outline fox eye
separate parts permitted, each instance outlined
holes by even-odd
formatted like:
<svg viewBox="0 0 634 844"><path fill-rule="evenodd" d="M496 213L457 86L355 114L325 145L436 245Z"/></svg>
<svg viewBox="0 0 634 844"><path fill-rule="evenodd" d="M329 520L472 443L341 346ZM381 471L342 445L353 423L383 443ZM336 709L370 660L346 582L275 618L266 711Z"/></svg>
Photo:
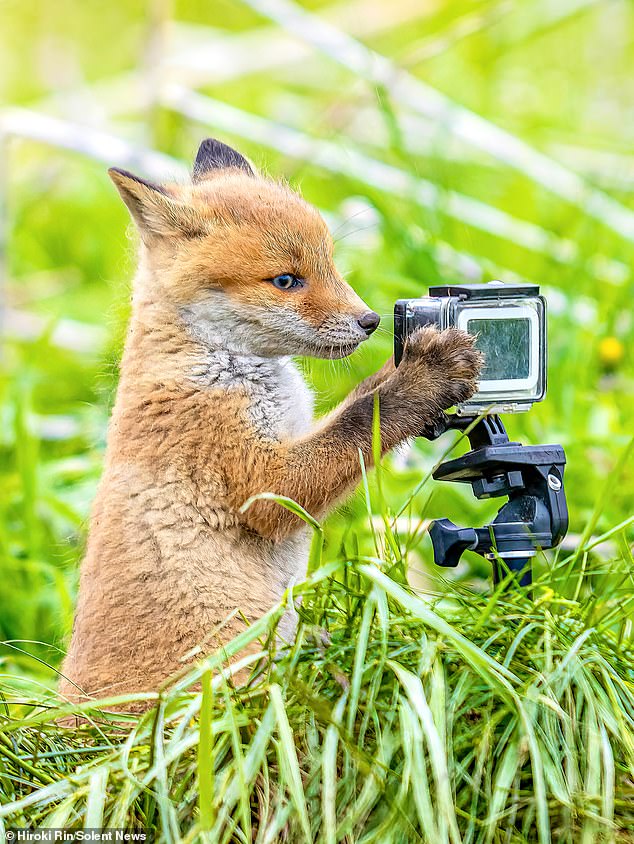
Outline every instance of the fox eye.
<svg viewBox="0 0 634 844"><path fill-rule="evenodd" d="M282 274L272 278L268 279L277 289L284 290L288 290L303 286L303 280L293 274L288 273L286 274Z"/></svg>

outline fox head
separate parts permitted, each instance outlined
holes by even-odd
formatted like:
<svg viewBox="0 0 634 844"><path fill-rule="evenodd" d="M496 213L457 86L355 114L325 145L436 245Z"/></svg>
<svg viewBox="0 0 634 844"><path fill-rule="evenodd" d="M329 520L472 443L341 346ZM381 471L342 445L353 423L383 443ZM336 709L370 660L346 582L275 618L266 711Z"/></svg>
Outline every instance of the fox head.
<svg viewBox="0 0 634 844"><path fill-rule="evenodd" d="M191 185L156 185L114 167L109 172L140 232L144 262L151 272L145 274L145 299L176 312L185 329L199 342L214 348L223 346L263 356L301 355L328 358L344 357L354 351L378 326L379 319L344 280L334 265L332 239L320 214L290 188L260 176L242 154L214 139L203 141L196 157Z"/></svg>

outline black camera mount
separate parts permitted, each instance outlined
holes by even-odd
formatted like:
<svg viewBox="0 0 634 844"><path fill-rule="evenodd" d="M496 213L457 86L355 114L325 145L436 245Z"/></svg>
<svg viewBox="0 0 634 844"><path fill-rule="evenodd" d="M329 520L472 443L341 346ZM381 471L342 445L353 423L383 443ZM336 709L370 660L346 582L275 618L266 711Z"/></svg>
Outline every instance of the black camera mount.
<svg viewBox="0 0 634 844"><path fill-rule="evenodd" d="M521 585L529 585L531 581L530 561L539 549L553 548L561 542L568 528L568 514L563 479L566 460L563 448L559 445L526 446L510 441L501 419L496 414L480 418L443 414L437 425L421 434L431 441L451 429L466 432L472 449L461 457L441 463L432 474L435 479L470 484L476 498L481 499L508 496L508 500L491 523L480 528L458 527L448 519L435 520L430 528L435 564L455 568L465 550L473 550L492 562L494 583L498 583L509 571L516 574Z"/></svg>

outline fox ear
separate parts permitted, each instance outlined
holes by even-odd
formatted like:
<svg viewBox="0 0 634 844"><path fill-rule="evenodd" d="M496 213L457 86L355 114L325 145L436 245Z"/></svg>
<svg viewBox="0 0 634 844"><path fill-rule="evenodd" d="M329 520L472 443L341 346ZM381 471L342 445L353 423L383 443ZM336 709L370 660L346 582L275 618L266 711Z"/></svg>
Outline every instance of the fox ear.
<svg viewBox="0 0 634 844"><path fill-rule="evenodd" d="M193 182L203 181L217 171L230 168L239 169L251 176L256 176L255 170L247 159L231 147L213 138L208 138L201 143L193 167Z"/></svg>
<svg viewBox="0 0 634 844"><path fill-rule="evenodd" d="M110 168L108 172L136 223L143 240L147 243L161 237L173 237L178 236L195 237L200 236L206 232L203 221L190 206L171 196L166 189L118 168Z"/></svg>

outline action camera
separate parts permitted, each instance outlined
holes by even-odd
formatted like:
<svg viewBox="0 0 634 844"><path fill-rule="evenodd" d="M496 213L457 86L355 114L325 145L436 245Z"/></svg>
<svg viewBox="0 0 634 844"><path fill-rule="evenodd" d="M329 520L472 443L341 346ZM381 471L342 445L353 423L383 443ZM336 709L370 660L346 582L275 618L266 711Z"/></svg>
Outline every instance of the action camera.
<svg viewBox="0 0 634 844"><path fill-rule="evenodd" d="M539 285L515 284L493 281L485 284L449 284L429 287L429 296L396 301L394 313L394 353L396 366L400 363L407 338L419 327L434 325L440 330L456 327L476 336L476 347L484 354L484 364L476 395L456 408L457 415L468 416L525 411L545 397L547 356L546 337L546 309L544 296L539 295Z"/></svg>

